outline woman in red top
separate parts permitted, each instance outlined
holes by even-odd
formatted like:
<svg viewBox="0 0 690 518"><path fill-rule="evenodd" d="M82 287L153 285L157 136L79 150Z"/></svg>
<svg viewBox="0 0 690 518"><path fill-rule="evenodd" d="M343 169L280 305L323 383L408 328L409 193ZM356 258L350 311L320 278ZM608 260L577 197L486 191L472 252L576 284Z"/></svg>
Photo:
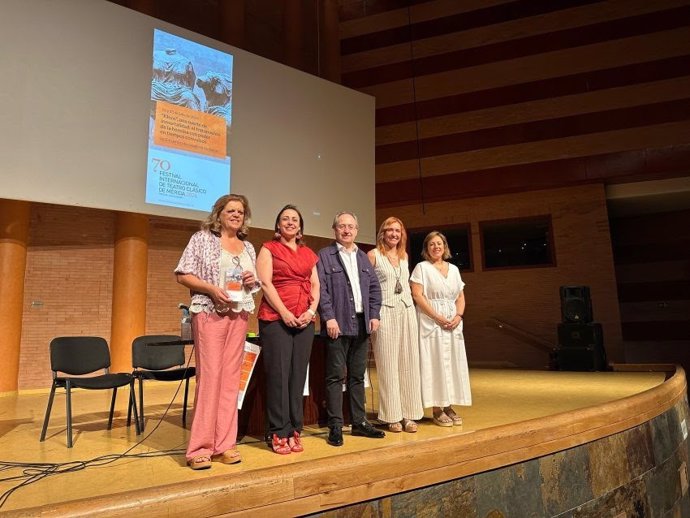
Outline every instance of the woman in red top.
<svg viewBox="0 0 690 518"><path fill-rule="evenodd" d="M258 314L263 357L266 376L267 439L274 452L281 454L304 451L300 436L303 426L303 393L314 334L314 319L319 300L320 288L316 265L318 259L315 253L302 243L304 225L302 215L294 205L286 205L278 214L275 225L276 232L273 240L264 244L257 258L256 266L257 274L262 283L263 295Z"/></svg>

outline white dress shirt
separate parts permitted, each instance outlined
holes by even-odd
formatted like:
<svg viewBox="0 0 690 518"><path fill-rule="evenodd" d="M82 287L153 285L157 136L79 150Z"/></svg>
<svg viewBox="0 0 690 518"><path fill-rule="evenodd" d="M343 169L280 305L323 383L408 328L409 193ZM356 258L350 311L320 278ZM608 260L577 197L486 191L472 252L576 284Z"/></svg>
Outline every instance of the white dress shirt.
<svg viewBox="0 0 690 518"><path fill-rule="evenodd" d="M363 311L362 297L359 279L357 256L358 247L354 245L351 251L346 250L344 246L339 243L336 243L340 257L343 263L351 285L356 313L362 313Z"/></svg>

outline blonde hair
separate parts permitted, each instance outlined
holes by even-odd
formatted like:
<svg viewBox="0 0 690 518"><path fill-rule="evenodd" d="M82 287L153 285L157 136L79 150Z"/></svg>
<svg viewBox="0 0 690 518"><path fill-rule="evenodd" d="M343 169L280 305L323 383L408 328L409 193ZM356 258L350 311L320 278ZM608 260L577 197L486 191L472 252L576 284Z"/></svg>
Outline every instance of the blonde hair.
<svg viewBox="0 0 690 518"><path fill-rule="evenodd" d="M445 260L450 258L451 254L446 237L442 233L438 231L432 231L425 237L421 254L424 260L431 262L431 258L427 251L428 243L435 237L439 237L442 241L444 245L444 249L443 258Z"/></svg>
<svg viewBox="0 0 690 518"><path fill-rule="evenodd" d="M385 230L393 223L399 223L401 230L401 238L396 247L396 252L399 259L405 259L407 255L406 249L407 243L407 233L404 225L399 218L392 216L385 219L380 226L377 235L376 247L383 255L386 252L384 239L385 235Z"/></svg>
<svg viewBox="0 0 690 518"><path fill-rule="evenodd" d="M201 229L209 231L220 237L221 231L220 215L229 201L238 201L243 205L244 217L242 226L237 233L237 237L243 241L247 236L249 231L248 226L251 220L251 211L248 200L244 195L234 194L228 194L222 196L215 202L211 212L201 224Z"/></svg>

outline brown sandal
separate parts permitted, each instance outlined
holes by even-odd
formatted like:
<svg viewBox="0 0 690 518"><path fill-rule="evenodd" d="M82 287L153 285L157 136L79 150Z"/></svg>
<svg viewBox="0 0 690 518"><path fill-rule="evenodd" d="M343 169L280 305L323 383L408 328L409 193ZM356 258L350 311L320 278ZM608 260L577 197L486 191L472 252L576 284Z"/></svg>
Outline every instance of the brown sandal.
<svg viewBox="0 0 690 518"><path fill-rule="evenodd" d="M453 408L451 407L447 407L444 409L444 413L452 420L452 424L455 426L462 426L463 422L462 418L456 414Z"/></svg>
<svg viewBox="0 0 690 518"><path fill-rule="evenodd" d="M193 470L202 470L211 468L211 458L207 455L201 455L187 461L188 466Z"/></svg>
<svg viewBox="0 0 690 518"><path fill-rule="evenodd" d="M403 425L399 422L395 422L393 423L389 423L388 425L389 431L394 433L398 433L402 432L403 428Z"/></svg>
<svg viewBox="0 0 690 518"><path fill-rule="evenodd" d="M408 433L414 433L418 431L418 427L416 422L412 420L408 419L403 419L402 424L404 431Z"/></svg>
<svg viewBox="0 0 690 518"><path fill-rule="evenodd" d="M228 450L221 454L211 455L211 462L217 462L225 464L235 464L241 462L241 455L239 451L235 450Z"/></svg>
<svg viewBox="0 0 690 518"><path fill-rule="evenodd" d="M453 423L452 419L448 416L447 416L443 411L437 414L433 413L433 422L437 425L443 427L452 427Z"/></svg>

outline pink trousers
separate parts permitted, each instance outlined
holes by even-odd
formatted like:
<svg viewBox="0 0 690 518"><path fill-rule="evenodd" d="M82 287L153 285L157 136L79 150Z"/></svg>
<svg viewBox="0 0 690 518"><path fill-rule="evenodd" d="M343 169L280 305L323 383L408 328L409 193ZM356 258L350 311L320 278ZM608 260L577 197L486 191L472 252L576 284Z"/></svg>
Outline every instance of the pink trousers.
<svg viewBox="0 0 690 518"><path fill-rule="evenodd" d="M193 316L192 326L195 345L196 375L196 385L193 422L186 454L187 461L200 456L209 456L222 453L236 446L238 420L237 400L239 389L241 365L248 324L248 312L237 313L231 312L222 316L214 312L209 313L201 312Z"/></svg>

